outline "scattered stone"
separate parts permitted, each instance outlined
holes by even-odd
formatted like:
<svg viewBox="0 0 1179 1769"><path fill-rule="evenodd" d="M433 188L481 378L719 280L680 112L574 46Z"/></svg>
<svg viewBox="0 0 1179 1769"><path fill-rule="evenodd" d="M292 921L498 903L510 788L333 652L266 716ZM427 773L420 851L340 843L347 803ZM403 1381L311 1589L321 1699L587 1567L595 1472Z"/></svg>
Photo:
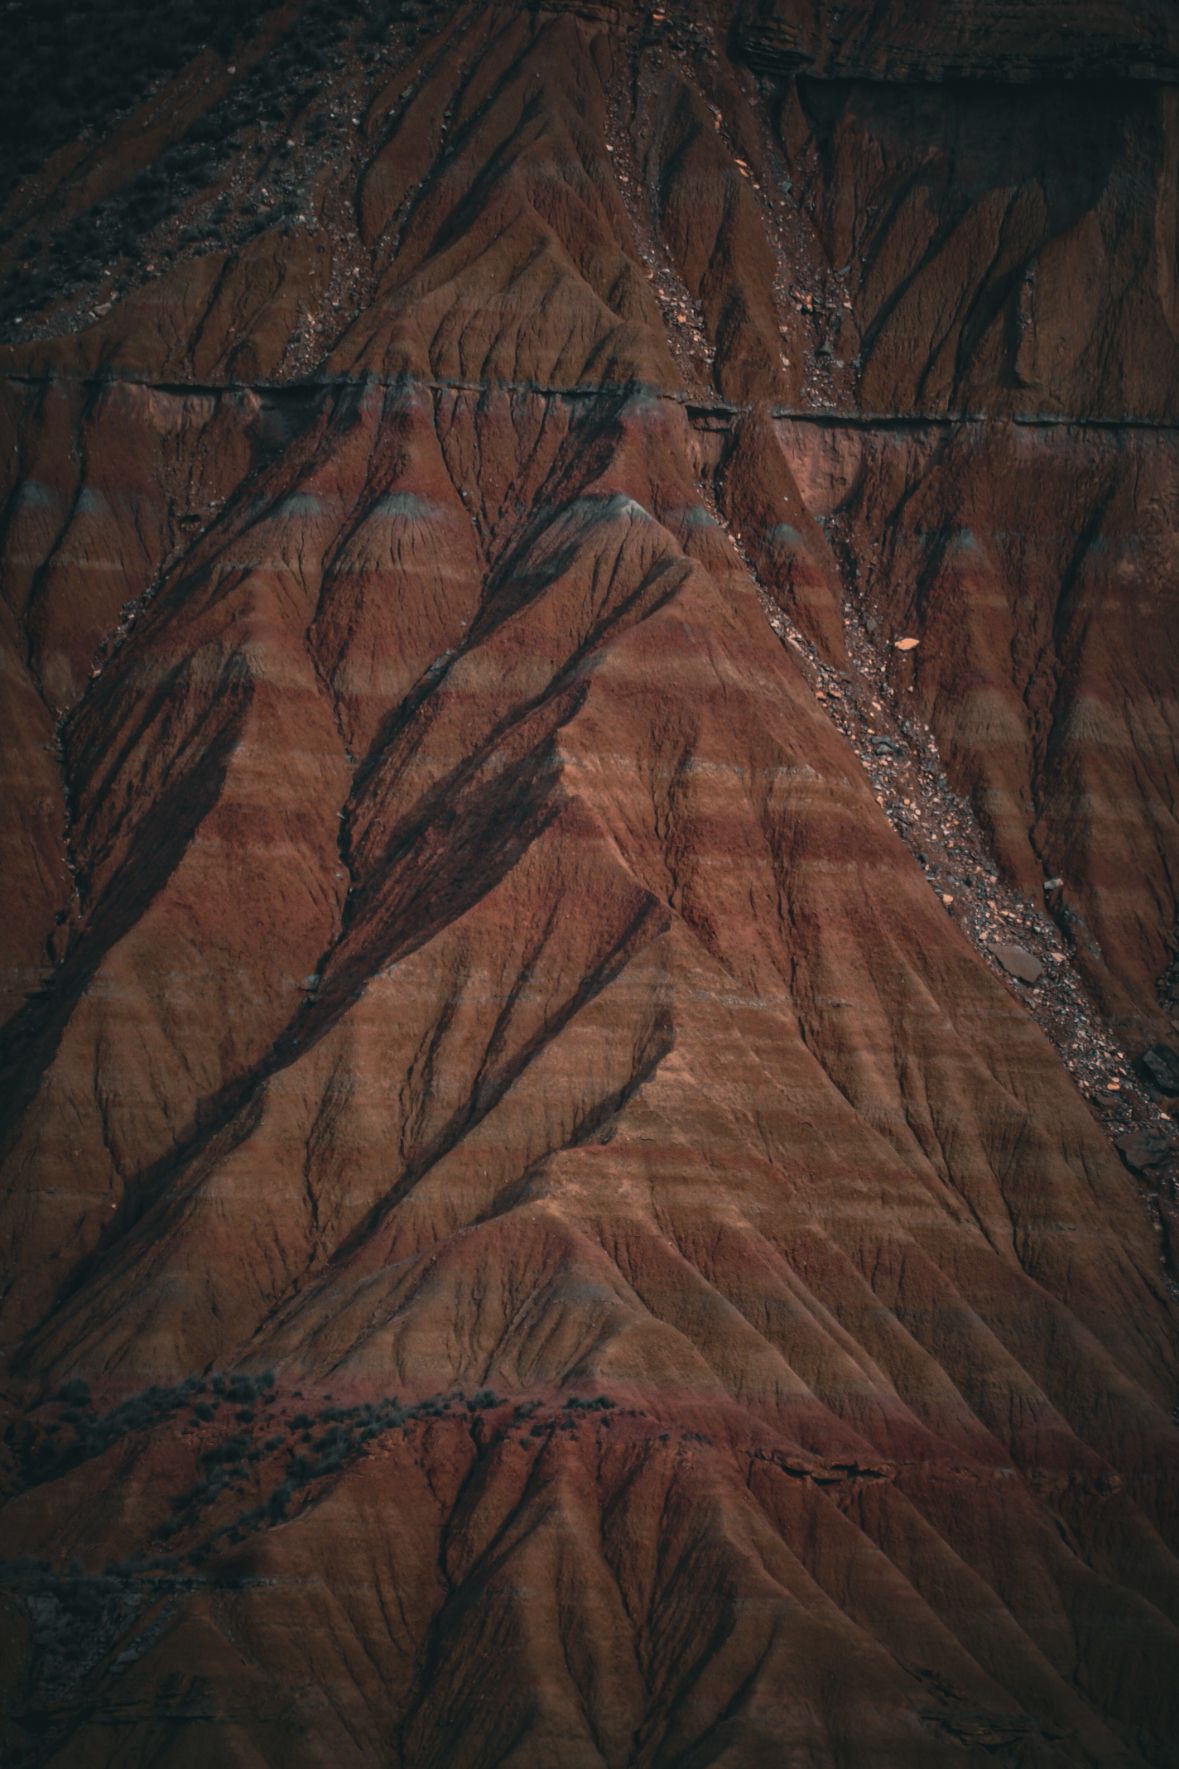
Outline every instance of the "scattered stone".
<svg viewBox="0 0 1179 1769"><path fill-rule="evenodd" d="M903 652L907 652L917 648L920 642L918 638L910 636L906 636L898 640L894 641L894 648Z"/></svg>
<svg viewBox="0 0 1179 1769"><path fill-rule="evenodd" d="M1051 877L1044 880L1043 889L1046 895L1063 888L1063 879L1059 877Z"/></svg>
<svg viewBox="0 0 1179 1769"><path fill-rule="evenodd" d="M1041 976L1043 967L1039 961L1023 947L1011 942L995 941L991 945L991 951L1004 970L1014 978L1028 984L1034 984Z"/></svg>

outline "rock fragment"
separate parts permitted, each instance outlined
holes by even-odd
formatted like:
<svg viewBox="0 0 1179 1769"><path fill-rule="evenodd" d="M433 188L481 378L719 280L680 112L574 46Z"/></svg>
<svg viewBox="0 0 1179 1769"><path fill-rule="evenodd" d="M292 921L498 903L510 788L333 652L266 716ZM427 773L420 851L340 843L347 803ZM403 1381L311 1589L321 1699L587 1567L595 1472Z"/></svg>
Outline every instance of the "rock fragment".
<svg viewBox="0 0 1179 1769"><path fill-rule="evenodd" d="M1034 984L1041 976L1043 967L1039 961L1023 947L1012 942L992 941L991 951L1004 970L1013 977L1027 984Z"/></svg>
<svg viewBox="0 0 1179 1769"><path fill-rule="evenodd" d="M1115 1145L1126 1164L1134 1172L1140 1174L1163 1165L1175 1149L1174 1140L1158 1126L1140 1125L1117 1139Z"/></svg>
<svg viewBox="0 0 1179 1769"><path fill-rule="evenodd" d="M1166 1043L1158 1042L1148 1047L1139 1058L1137 1065L1144 1077L1161 1093L1171 1096L1179 1095L1179 1052Z"/></svg>

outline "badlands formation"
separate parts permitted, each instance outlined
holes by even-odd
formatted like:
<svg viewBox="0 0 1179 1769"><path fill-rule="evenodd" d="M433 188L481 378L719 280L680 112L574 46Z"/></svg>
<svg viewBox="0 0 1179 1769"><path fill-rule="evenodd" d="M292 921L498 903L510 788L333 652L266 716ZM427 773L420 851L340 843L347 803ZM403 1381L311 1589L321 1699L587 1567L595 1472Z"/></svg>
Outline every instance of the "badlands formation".
<svg viewBox="0 0 1179 1769"><path fill-rule="evenodd" d="M12 1765L466 1769L804 1769L1160 1766L1179 1762L1179 1433L1176 1429L1179 788L1179 16L1160 0L538 3L67 6L11 6L0 322L0 558L4 796L0 1751Z"/></svg>

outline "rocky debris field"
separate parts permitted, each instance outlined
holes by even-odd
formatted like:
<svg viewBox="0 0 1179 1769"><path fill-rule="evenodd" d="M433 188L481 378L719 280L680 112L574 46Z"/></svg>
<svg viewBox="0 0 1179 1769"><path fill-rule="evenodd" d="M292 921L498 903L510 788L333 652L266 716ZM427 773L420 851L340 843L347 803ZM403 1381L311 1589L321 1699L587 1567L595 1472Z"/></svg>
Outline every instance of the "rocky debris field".
<svg viewBox="0 0 1179 1769"><path fill-rule="evenodd" d="M1165 1044L1150 1047L1136 1061L1109 1036L1074 964L1075 943L1086 937L1083 924L1065 908L1055 917L1051 910L1066 881L1046 877L1041 905L1029 902L1002 879L970 805L950 788L932 730L905 710L905 666L869 638L858 612L843 617L850 670L825 664L797 627L773 605L766 606L772 627L803 658L819 702L859 755L879 804L917 861L948 914L997 974L1002 975L1051 1039L1069 1073L1134 1173L1149 1173L1160 1197L1175 1202L1179 1147L1170 1109L1179 1099L1179 1077L1174 1049ZM891 646L903 659L911 655L912 642L901 636Z"/></svg>

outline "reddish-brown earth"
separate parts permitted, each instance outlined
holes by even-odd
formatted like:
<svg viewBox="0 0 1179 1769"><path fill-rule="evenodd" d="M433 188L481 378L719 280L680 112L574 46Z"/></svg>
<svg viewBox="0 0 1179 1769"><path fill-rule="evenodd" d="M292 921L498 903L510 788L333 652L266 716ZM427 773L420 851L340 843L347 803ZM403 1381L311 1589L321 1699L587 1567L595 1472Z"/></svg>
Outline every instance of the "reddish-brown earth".
<svg viewBox="0 0 1179 1769"><path fill-rule="evenodd" d="M2 215L10 280L0 321L5 911L3 919L3 1753L21 1765L774 1766L1163 1765L1179 1761L1179 1456L1172 1139L1179 878L1179 215L1176 15L1162 5L844 6L406 5L360 11L310 1L257 15L13 183Z"/></svg>

